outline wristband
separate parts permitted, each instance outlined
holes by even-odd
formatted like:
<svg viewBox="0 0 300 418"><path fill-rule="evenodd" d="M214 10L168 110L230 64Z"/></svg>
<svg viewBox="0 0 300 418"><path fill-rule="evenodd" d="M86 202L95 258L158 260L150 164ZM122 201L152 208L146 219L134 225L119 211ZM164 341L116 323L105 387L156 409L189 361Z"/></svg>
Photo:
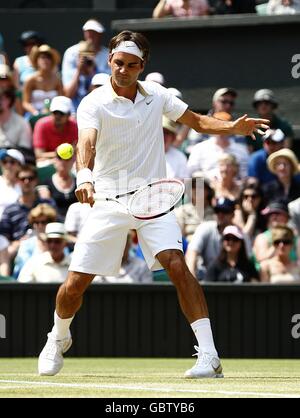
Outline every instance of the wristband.
<svg viewBox="0 0 300 418"><path fill-rule="evenodd" d="M92 171L88 168L83 168L77 172L76 181L77 187L84 183L89 183L93 184L93 176Z"/></svg>

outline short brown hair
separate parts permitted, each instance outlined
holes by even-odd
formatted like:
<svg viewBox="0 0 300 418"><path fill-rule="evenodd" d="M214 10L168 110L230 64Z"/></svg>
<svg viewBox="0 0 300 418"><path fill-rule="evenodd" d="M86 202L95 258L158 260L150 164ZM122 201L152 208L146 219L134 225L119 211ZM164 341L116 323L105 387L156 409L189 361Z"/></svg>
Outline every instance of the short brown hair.
<svg viewBox="0 0 300 418"><path fill-rule="evenodd" d="M28 164L24 164L26 165L22 165L20 171L19 169L18 176L19 176L21 172L31 172L34 177L37 178L38 178L38 173L37 169L34 165Z"/></svg>
<svg viewBox="0 0 300 418"><path fill-rule="evenodd" d="M150 53L150 46L148 41L146 37L140 33L126 30L127 31L123 31L111 39L109 46L110 53L111 53L113 49L117 47L121 42L126 41L131 41L135 43L143 53L143 58L146 63L149 59Z"/></svg>
<svg viewBox="0 0 300 418"><path fill-rule="evenodd" d="M57 212L53 207L48 204L44 203L40 204L39 204L30 211L28 217L29 224L33 224L35 219L42 216L45 216L49 222L55 222L57 218Z"/></svg>
<svg viewBox="0 0 300 418"><path fill-rule="evenodd" d="M2 96L6 96L9 100L10 98L10 108L12 108L15 102L16 98L16 91L14 87L15 86L10 86L12 87L4 88L0 88L0 97Z"/></svg>

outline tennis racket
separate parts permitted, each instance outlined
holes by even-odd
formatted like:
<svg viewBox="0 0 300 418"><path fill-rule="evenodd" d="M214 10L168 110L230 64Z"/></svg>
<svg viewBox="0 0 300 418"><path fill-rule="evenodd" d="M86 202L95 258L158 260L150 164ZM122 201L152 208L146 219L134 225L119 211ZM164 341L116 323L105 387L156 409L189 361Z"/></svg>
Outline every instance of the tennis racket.
<svg viewBox="0 0 300 418"><path fill-rule="evenodd" d="M185 188L184 183L177 179L161 179L150 183L136 190L110 197L96 193L94 196L95 201L116 201L127 209L128 213L134 217L141 220L148 220L160 217L172 211L177 204L182 199ZM130 195L131 196L126 204L118 199Z"/></svg>

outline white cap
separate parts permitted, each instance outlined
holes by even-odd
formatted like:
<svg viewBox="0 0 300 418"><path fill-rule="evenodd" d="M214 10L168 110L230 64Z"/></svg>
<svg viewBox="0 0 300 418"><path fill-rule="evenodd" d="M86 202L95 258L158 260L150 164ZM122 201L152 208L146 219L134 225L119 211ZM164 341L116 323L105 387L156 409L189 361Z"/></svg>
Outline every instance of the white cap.
<svg viewBox="0 0 300 418"><path fill-rule="evenodd" d="M103 33L105 30L104 26L99 22L93 19L90 19L83 25L82 30L85 31L90 30L94 31L98 33Z"/></svg>
<svg viewBox="0 0 300 418"><path fill-rule="evenodd" d="M65 114L67 114L71 113L72 109L72 101L70 98L63 96L57 96L53 98L50 105L50 111L52 112L59 111Z"/></svg>
<svg viewBox="0 0 300 418"><path fill-rule="evenodd" d="M229 88L225 87L226 88L221 88L216 91L213 96L213 102L214 102L220 99L220 97L221 97L226 94L230 94L234 97L237 97L237 93L233 88Z"/></svg>
<svg viewBox="0 0 300 418"><path fill-rule="evenodd" d="M1 160L5 158L7 156L9 156L17 161L22 165L26 164L25 163L25 159L22 153L19 151L15 149L11 149L7 150L3 150L3 151L1 154Z"/></svg>
<svg viewBox="0 0 300 418"><path fill-rule="evenodd" d="M152 81L157 83L161 85L164 85L165 81L164 77L161 73L157 72L154 72L150 73L146 76L145 81Z"/></svg>
<svg viewBox="0 0 300 418"><path fill-rule="evenodd" d="M243 232L236 226L234 225L230 225L226 227L225 228L223 232L223 237L228 235L232 235L241 240L245 239L244 238Z"/></svg>
<svg viewBox="0 0 300 418"><path fill-rule="evenodd" d="M106 73L99 73L94 75L91 81L91 85L96 86L101 86L105 84L110 78L110 75Z"/></svg>
<svg viewBox="0 0 300 418"><path fill-rule="evenodd" d="M167 89L169 90L168 91L175 96L180 99L182 99L182 97L183 97L181 92L178 89L171 87Z"/></svg>
<svg viewBox="0 0 300 418"><path fill-rule="evenodd" d="M47 224L45 230L45 234L43 234L43 237L47 239L50 238L58 238L67 239L67 235L66 230L64 224L57 222L52 222Z"/></svg>
<svg viewBox="0 0 300 418"><path fill-rule="evenodd" d="M281 142L285 139L285 135L281 129L271 130L273 129L268 129L265 133L262 138L264 140L270 139L275 142Z"/></svg>

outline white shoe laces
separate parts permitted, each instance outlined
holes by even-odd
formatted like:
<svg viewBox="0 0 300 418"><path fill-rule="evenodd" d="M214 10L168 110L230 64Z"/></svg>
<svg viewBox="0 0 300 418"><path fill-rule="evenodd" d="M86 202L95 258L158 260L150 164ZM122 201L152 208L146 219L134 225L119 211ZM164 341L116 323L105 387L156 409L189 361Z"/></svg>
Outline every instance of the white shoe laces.
<svg viewBox="0 0 300 418"><path fill-rule="evenodd" d="M45 354L45 358L49 359L50 360L54 360L57 354L59 354L59 350L60 351L62 352L64 341L54 341L50 339L49 339L46 346Z"/></svg>
<svg viewBox="0 0 300 418"><path fill-rule="evenodd" d="M197 352L192 355L194 356L198 356L196 363L194 367L199 365L201 362L201 365L205 367L209 365L211 362L211 355L202 351L199 347L195 345L194 347L196 351Z"/></svg>

